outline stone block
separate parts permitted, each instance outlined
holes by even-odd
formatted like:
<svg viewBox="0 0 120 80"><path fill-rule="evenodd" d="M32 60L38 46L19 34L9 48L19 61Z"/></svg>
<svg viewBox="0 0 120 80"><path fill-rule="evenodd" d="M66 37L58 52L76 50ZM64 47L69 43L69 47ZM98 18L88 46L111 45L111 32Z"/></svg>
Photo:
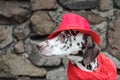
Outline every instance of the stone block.
<svg viewBox="0 0 120 80"><path fill-rule="evenodd" d="M57 4L56 0L31 0L32 9L33 11L43 9L56 9L57 8Z"/></svg>
<svg viewBox="0 0 120 80"><path fill-rule="evenodd" d="M65 8L75 10L80 10L87 9L85 10L90 9L94 9L98 7L98 2L97 1L99 0L59 0L59 3Z"/></svg>
<svg viewBox="0 0 120 80"><path fill-rule="evenodd" d="M51 33L55 27L55 24L52 22L50 17L47 12L42 11L38 11L34 13L31 18L31 21L33 25L32 27L35 32L40 35L47 35Z"/></svg>

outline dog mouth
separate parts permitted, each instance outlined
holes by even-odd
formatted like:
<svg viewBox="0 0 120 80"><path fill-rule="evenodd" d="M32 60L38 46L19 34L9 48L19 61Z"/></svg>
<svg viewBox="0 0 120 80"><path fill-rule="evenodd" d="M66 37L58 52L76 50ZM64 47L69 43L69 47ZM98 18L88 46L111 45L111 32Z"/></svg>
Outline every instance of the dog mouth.
<svg viewBox="0 0 120 80"><path fill-rule="evenodd" d="M70 56L81 56L82 58L83 54L83 51L81 49L80 52L79 50L77 54L70 54Z"/></svg>
<svg viewBox="0 0 120 80"><path fill-rule="evenodd" d="M78 56L82 56L84 54L80 53L76 53L78 54L71 54L69 55Z"/></svg>

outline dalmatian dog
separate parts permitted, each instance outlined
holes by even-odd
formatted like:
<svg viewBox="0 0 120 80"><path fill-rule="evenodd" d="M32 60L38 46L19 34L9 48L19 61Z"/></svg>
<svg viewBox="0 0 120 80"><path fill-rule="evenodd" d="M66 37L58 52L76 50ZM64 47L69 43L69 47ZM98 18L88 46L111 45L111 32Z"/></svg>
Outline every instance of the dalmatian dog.
<svg viewBox="0 0 120 80"><path fill-rule="evenodd" d="M47 57L52 56L60 57L63 58L67 58L71 60L74 65L82 70L86 71L91 72L96 69L97 69L98 65L99 66L96 58L100 51L99 47L96 44L89 35L79 32L81 31L73 30L66 30L61 32L53 38L51 39L46 40L37 44L37 47L39 51L39 54Z"/></svg>

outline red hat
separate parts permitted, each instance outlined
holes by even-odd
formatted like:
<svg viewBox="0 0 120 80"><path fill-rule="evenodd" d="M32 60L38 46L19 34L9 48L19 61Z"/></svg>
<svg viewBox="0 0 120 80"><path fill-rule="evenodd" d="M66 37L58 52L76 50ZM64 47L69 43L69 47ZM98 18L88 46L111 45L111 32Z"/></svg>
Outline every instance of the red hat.
<svg viewBox="0 0 120 80"><path fill-rule="evenodd" d="M84 18L76 14L71 13L67 13L63 15L62 20L58 27L56 31L52 33L48 36L48 39L50 39L54 37L60 32L65 30L69 30L72 29L73 31L73 29L81 32L87 34L92 37L93 41L95 41L97 45L98 43L99 45L100 39L100 38L97 34L97 33L91 30L90 27L90 26L87 20Z"/></svg>

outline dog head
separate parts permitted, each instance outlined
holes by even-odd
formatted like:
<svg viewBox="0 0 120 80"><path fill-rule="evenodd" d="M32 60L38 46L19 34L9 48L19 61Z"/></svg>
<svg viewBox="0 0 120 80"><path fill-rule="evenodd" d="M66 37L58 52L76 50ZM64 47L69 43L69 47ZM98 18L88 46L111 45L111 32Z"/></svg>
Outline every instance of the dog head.
<svg viewBox="0 0 120 80"><path fill-rule="evenodd" d="M80 31L72 30L65 30L67 31L63 31L58 34L58 35L51 39L43 41L43 42L37 44L38 50L39 48L39 53L44 56L54 56L67 57L71 59L74 59L70 57L79 57L83 59L83 63L86 64L88 64L94 60L99 53L99 49L98 47L92 39L91 37L85 34L78 32Z"/></svg>

